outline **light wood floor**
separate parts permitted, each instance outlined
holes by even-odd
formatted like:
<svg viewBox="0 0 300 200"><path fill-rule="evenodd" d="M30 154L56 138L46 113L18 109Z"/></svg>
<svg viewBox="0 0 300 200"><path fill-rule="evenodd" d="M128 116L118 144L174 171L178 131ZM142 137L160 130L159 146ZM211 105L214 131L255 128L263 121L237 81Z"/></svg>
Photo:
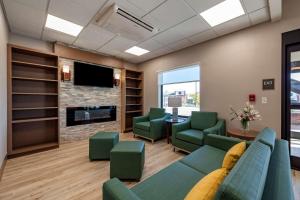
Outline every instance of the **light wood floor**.
<svg viewBox="0 0 300 200"><path fill-rule="evenodd" d="M93 199L102 200L102 184L109 179L109 161L98 161L90 162L88 156L88 140L60 145L60 148L36 154L31 155L8 160L4 172L0 186L0 200L30 200L34 199L53 200L84 199L88 200ZM167 145L165 139L152 144L149 142L145 141L146 146L145 159L145 165L142 180L150 176L169 165L171 163L176 161L185 155L179 152L173 153L171 145ZM134 140L132 134L121 134L121 140ZM126 185L130 187L136 184L136 182L127 182Z"/></svg>
<svg viewBox="0 0 300 200"><path fill-rule="evenodd" d="M25 200L40 199L47 200L90 199L102 200L102 184L109 179L109 161L100 161L90 162L88 158L88 140L81 141L62 145L60 148L36 154L8 160L4 172L2 180L0 183L0 200ZM185 156L183 153L173 152L171 145L166 144L165 139L153 144L146 141L146 161L142 179L145 179L179 159ZM300 200L300 172L296 171L293 175L295 197ZM131 134L121 134L121 140L134 140ZM126 182L127 187L132 187L137 182Z"/></svg>

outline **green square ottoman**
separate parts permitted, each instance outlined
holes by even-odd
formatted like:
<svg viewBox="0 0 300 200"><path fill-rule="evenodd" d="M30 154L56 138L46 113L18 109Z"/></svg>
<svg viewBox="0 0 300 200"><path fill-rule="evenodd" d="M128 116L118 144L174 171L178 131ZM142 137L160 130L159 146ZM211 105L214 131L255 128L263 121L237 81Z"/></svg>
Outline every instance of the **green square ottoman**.
<svg viewBox="0 0 300 200"><path fill-rule="evenodd" d="M102 160L109 159L110 157L110 152L113 147L119 142L119 136L118 132L97 132L97 133L89 138L89 156L90 160Z"/></svg>
<svg viewBox="0 0 300 200"><path fill-rule="evenodd" d="M124 180L131 179L140 180L143 171L145 159L145 147L144 142L140 141L121 141L111 150L110 159L110 176L111 178L116 177L120 179L126 179Z"/></svg>

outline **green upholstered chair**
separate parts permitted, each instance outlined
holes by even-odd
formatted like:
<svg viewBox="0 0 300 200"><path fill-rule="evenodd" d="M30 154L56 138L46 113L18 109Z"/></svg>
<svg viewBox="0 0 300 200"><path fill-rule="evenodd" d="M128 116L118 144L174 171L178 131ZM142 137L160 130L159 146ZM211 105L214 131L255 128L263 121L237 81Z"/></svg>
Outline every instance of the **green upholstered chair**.
<svg viewBox="0 0 300 200"><path fill-rule="evenodd" d="M110 155L110 177L113 178L115 177L121 179L129 179L140 180L143 171L145 159L145 147L144 142L140 141L122 141L115 145L115 147L111 150Z"/></svg>
<svg viewBox="0 0 300 200"><path fill-rule="evenodd" d="M89 138L89 157L91 161L94 160L105 160L110 158L110 152L113 147L119 142L119 133L117 132L97 132L97 133Z"/></svg>
<svg viewBox="0 0 300 200"><path fill-rule="evenodd" d="M205 112L193 111L191 116L185 122L172 125L172 143L175 151L176 148L189 152L191 152L199 148L203 143L205 135L210 134L225 135L226 132L225 121L226 120L220 119L219 120L216 112Z"/></svg>
<svg viewBox="0 0 300 200"><path fill-rule="evenodd" d="M170 115L165 113L165 109L157 108L150 108L150 111L146 116L136 117L133 118L133 132L134 136L139 136L148 139L152 141L152 143L156 140L162 138L164 135L164 130L165 121Z"/></svg>

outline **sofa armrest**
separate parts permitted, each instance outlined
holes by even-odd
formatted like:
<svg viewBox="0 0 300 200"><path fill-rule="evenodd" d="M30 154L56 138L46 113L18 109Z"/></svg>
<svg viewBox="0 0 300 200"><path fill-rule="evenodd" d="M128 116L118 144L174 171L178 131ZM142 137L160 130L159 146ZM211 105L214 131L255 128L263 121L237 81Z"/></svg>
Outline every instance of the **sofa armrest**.
<svg viewBox="0 0 300 200"><path fill-rule="evenodd" d="M134 117L133 120L133 125L135 125L137 123L142 122L149 121L149 115L148 114L144 116Z"/></svg>
<svg viewBox="0 0 300 200"><path fill-rule="evenodd" d="M234 138L223 136L212 134L207 134L204 139L204 143L205 145L209 145L223 150L226 151L227 151L234 145L242 141L244 141L243 140L236 138Z"/></svg>
<svg viewBox="0 0 300 200"><path fill-rule="evenodd" d="M225 135L225 120L223 119L219 119L215 126L212 127L204 130L203 131L205 135L209 134L224 135Z"/></svg>
<svg viewBox="0 0 300 200"><path fill-rule="evenodd" d="M103 184L103 200L140 200L138 197L121 182L117 178L113 178Z"/></svg>

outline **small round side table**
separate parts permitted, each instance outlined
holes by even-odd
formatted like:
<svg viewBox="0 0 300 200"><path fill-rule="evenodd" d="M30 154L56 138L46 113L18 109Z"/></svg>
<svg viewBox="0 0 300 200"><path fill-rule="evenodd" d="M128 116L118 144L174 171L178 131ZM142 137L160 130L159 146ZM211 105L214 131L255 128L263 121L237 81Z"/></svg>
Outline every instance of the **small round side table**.
<svg viewBox="0 0 300 200"><path fill-rule="evenodd" d="M227 136L232 137L233 137L245 140L254 140L256 136L257 136L259 132L254 130L244 131L246 130L234 129L229 129L227 132Z"/></svg>

